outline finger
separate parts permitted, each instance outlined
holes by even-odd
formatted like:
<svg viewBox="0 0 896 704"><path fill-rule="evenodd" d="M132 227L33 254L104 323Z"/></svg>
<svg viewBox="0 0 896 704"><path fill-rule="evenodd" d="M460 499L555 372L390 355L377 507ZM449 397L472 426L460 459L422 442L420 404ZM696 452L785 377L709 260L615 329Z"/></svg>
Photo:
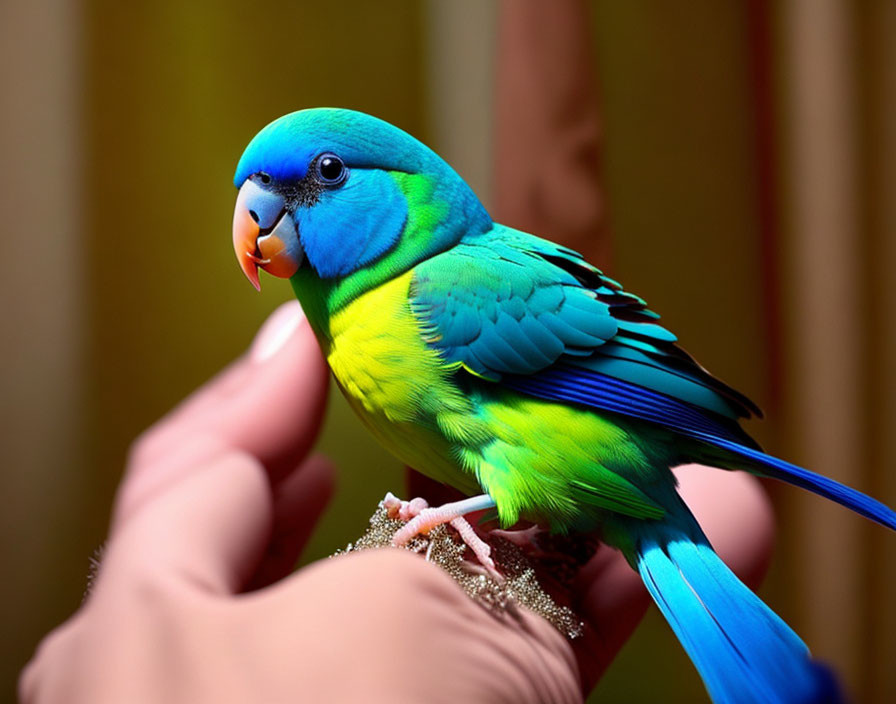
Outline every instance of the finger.
<svg viewBox="0 0 896 704"><path fill-rule="evenodd" d="M202 455L201 448L231 448L253 455L265 466L274 482L281 480L302 460L317 435L326 401L328 373L314 336L297 302L282 305L263 326L249 354L201 389L165 419L144 434L134 450L116 508L116 516L127 513L143 501L183 475L198 458L185 453L184 446Z"/></svg>
<svg viewBox="0 0 896 704"><path fill-rule="evenodd" d="M679 481L679 492L697 519L715 549L732 570L751 587L757 587L767 568L772 547L774 519L770 503L758 480L744 472L731 472L695 465L689 465L674 469ZM619 552L602 547L581 573L578 582L578 609L589 626L586 636L573 644L580 664L584 691L589 691L637 626L650 603L650 599L639 577Z"/></svg>
<svg viewBox="0 0 896 704"><path fill-rule="evenodd" d="M231 447L244 451L256 457L266 466L274 481L283 478L301 462L317 437L326 404L329 371L316 339L298 303L294 301L280 307L262 328L251 348L248 363L250 373L233 388L213 388L202 391L203 402L191 419L181 424L191 432L195 426L227 441Z"/></svg>
<svg viewBox="0 0 896 704"><path fill-rule="evenodd" d="M274 602L281 613L288 608L301 624L301 632L315 643L316 667L309 677L310 700L345 701L372 700L421 701L433 701L433 677L439 665L451 669L452 676L439 678L438 701L476 702L580 702L581 698L573 657L563 636L546 621L526 611L499 618L468 597L442 569L409 551L388 548L362 551L313 564L264 592L264 598L249 601L247 607L267 612ZM344 657L327 657L322 667L316 654L322 652L345 656L346 648L363 656L352 659L351 678L342 675ZM290 651L281 648L275 668L290 673ZM420 661L422 651L426 653L422 667L408 668L406 663Z"/></svg>
<svg viewBox="0 0 896 704"><path fill-rule="evenodd" d="M306 460L301 468L286 479L276 488L274 496L272 535L258 568L247 585L246 590L258 589L276 582L291 573L315 526L325 510L333 494L335 483L335 470L331 461L322 455L314 455Z"/></svg>
<svg viewBox="0 0 896 704"><path fill-rule="evenodd" d="M326 397L328 371L312 332L298 303L293 301L281 306L269 317L256 336L248 355L190 397L166 418L158 428L148 432L143 444L158 453L163 452L186 433L207 430L228 439L231 445L257 456L268 466L286 465L285 470L290 471L307 449L318 427Z"/></svg>
<svg viewBox="0 0 896 704"><path fill-rule="evenodd" d="M572 643L579 665L584 691L589 692L634 631L650 604L649 596L638 575L631 568L620 552L601 545L594 557L582 570L576 584L576 609L587 626L583 636Z"/></svg>
<svg viewBox="0 0 896 704"><path fill-rule="evenodd" d="M735 472L697 465L687 465L675 469L679 482L679 492L693 513L716 551L730 568L751 588L758 588L767 571L773 547L775 522L772 504L760 481L755 477L744 472Z"/></svg>
<svg viewBox="0 0 896 704"><path fill-rule="evenodd" d="M245 387L253 358L260 357L262 362L273 356L286 341L290 333L296 330L304 317L299 304L294 300L278 307L265 321L255 336L248 354L231 363L202 386L180 402L168 413L144 433L134 445L134 455L137 460L144 458L151 460L154 454L163 451L183 425L213 409L221 400L237 393Z"/></svg>
<svg viewBox="0 0 896 704"><path fill-rule="evenodd" d="M270 537L273 520L273 503L270 486L265 470L256 458L242 452L227 450L211 456L147 503L128 520L109 543L93 595L99 594L122 579L155 580L218 593L237 592L256 569Z"/></svg>
<svg viewBox="0 0 896 704"><path fill-rule="evenodd" d="M72 690L70 681L65 681L70 673L64 664L79 647L79 637L83 630L87 618L82 608L73 615L65 622L54 629L39 642L31 658L26 664L19 675L18 684L19 704L32 704L32 702L58 701L64 700L57 696L54 700L53 692Z"/></svg>

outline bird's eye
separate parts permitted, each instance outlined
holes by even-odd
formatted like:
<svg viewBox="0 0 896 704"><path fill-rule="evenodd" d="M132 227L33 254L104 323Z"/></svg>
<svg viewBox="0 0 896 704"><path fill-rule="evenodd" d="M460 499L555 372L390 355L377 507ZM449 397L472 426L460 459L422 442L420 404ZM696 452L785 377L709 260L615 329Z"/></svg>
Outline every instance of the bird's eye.
<svg viewBox="0 0 896 704"><path fill-rule="evenodd" d="M348 172L342 160L334 154L330 153L326 153L317 158L316 167L319 178L322 183L329 186L334 186L342 183L345 179Z"/></svg>
<svg viewBox="0 0 896 704"><path fill-rule="evenodd" d="M271 183L272 179L270 175L264 172L259 172L258 177L262 183L266 185Z"/></svg>

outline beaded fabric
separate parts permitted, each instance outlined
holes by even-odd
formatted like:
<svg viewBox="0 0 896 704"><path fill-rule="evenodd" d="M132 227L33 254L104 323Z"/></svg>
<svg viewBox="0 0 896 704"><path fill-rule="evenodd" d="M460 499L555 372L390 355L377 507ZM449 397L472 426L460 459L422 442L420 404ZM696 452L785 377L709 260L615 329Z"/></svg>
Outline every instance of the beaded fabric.
<svg viewBox="0 0 896 704"><path fill-rule="evenodd" d="M521 548L509 541L492 535L488 538L494 560L505 580L499 582L481 568L465 559L466 547L446 525L439 525L425 535L418 535L402 548L424 555L425 559L439 566L476 602L499 617L512 617L517 607L525 608L543 617L570 640L582 636L583 624L570 608L558 604L540 585L534 567ZM333 556L368 549L390 547L393 535L405 524L402 520L390 518L381 504L371 518L369 527L359 539L336 552Z"/></svg>

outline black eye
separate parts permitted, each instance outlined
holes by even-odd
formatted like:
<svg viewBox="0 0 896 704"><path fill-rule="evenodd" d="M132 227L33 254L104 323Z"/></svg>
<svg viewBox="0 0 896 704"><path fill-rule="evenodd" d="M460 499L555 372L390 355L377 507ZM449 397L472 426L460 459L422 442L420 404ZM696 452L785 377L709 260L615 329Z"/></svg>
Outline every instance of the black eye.
<svg viewBox="0 0 896 704"><path fill-rule="evenodd" d="M330 153L326 153L317 158L316 165L317 171L320 181L327 185L332 186L337 185L343 182L347 175L347 170L344 164L340 158L334 154Z"/></svg>
<svg viewBox="0 0 896 704"><path fill-rule="evenodd" d="M271 183L272 179L270 175L264 172L259 172L258 177L262 183L266 185Z"/></svg>

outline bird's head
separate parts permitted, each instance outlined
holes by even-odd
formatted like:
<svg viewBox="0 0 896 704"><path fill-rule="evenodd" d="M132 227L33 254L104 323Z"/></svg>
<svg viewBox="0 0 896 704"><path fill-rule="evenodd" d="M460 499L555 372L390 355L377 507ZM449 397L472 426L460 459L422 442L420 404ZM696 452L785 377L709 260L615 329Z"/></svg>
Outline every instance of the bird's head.
<svg viewBox="0 0 896 704"><path fill-rule="evenodd" d="M449 166L431 150L405 132L377 118L350 110L323 108L295 112L271 122L253 138L240 159L233 182L239 190L233 221L233 243L240 267L255 287L259 289L258 268L276 276L290 279L302 266L309 266L322 279L339 279L367 266L405 245L402 262L431 255L452 245L467 230L486 229L492 222L473 193ZM415 219L413 243L402 243L410 221Z"/></svg>

